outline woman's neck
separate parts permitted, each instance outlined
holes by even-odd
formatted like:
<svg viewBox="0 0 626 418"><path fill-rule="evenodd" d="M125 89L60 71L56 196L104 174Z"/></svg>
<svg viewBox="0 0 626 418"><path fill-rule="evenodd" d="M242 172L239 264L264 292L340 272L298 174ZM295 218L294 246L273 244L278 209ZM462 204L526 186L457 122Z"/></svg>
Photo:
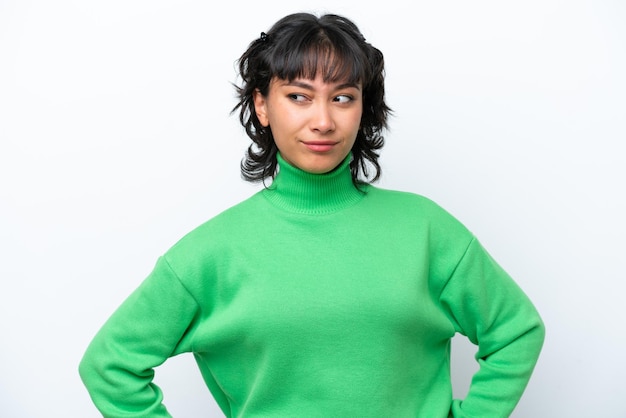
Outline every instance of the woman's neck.
<svg viewBox="0 0 626 418"><path fill-rule="evenodd" d="M306 172L288 163L278 153L277 157L279 170L272 184L264 191L265 195L273 204L288 211L306 214L323 214L335 212L351 205L359 201L366 191L366 186L362 186L362 190L356 188L353 183L350 168L351 155L348 155L340 165L330 172L323 174L314 174Z"/></svg>

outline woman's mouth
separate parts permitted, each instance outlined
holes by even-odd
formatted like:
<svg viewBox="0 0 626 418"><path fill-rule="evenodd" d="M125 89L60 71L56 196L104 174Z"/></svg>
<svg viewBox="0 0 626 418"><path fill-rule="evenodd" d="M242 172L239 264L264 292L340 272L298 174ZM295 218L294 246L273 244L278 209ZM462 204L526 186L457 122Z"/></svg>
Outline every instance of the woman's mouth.
<svg viewBox="0 0 626 418"><path fill-rule="evenodd" d="M338 142L334 141L306 141L302 143L310 150L316 152L327 152L331 150L334 146L338 144Z"/></svg>

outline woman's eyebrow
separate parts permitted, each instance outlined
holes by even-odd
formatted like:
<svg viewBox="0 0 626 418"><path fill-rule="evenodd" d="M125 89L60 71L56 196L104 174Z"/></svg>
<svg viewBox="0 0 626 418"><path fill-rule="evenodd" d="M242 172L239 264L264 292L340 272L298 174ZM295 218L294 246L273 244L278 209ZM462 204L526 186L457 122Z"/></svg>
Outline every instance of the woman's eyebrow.
<svg viewBox="0 0 626 418"><path fill-rule="evenodd" d="M314 88L311 84L301 80L293 80L282 84L285 86L293 86L302 88L310 90L314 90ZM348 88L354 88L358 90L361 90L360 84L355 83L351 82L347 82L345 83L339 84L333 89L338 90Z"/></svg>
<svg viewBox="0 0 626 418"><path fill-rule="evenodd" d="M310 90L313 90L314 88L312 85L304 81L298 80L291 80L293 81L285 82L284 85L287 86L292 86L299 87Z"/></svg>
<svg viewBox="0 0 626 418"><path fill-rule="evenodd" d="M337 86L336 89L353 88L358 89L356 90L361 90L361 86L359 83L347 82L345 83L343 83Z"/></svg>

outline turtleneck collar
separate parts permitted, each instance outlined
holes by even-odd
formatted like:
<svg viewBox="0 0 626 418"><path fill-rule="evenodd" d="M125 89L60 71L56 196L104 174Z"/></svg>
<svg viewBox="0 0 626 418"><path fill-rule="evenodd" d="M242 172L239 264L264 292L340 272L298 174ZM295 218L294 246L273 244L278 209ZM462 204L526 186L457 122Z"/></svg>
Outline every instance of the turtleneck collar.
<svg viewBox="0 0 626 418"><path fill-rule="evenodd" d="M322 214L331 213L352 205L359 201L364 196L364 192L356 188L352 182L350 163L352 156L348 155L344 161L331 172L322 174L313 174L302 170L286 162L278 152L277 159L279 168L278 173L272 183L263 193L270 202L279 207L292 212L307 214Z"/></svg>

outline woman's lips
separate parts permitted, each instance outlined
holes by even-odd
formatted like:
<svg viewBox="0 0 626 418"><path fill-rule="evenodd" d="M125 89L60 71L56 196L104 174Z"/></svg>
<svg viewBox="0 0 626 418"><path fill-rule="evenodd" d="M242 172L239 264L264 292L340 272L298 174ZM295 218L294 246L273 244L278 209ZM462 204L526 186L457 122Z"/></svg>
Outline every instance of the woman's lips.
<svg viewBox="0 0 626 418"><path fill-rule="evenodd" d="M316 152L327 152L331 150L336 144L337 146L337 142L331 141L308 141L302 143L310 150Z"/></svg>

